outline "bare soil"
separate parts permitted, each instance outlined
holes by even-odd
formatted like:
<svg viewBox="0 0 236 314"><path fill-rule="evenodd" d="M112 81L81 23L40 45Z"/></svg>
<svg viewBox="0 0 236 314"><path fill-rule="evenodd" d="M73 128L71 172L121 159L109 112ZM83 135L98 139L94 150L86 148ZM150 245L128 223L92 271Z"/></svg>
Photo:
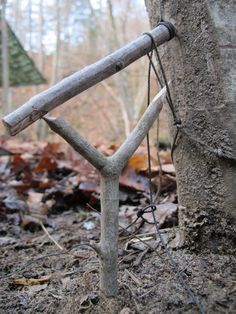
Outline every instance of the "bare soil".
<svg viewBox="0 0 236 314"><path fill-rule="evenodd" d="M99 242L99 215L82 209L77 211L70 211L50 217L50 225L47 229L53 238L63 247L62 251L56 246L41 229L35 227L27 231L7 223L0 223L0 314L22 313L27 314L34 313L114 313L113 309L108 310L106 305L99 293L99 260L95 251L87 245ZM119 313L199 313L198 308L178 280L175 272L170 265L170 262L159 242L154 236L139 236L156 248L155 252L140 242L134 244L129 237L123 235L120 242L119 261ZM186 249L174 249L172 253L181 270L185 280L204 307L206 313L236 313L236 269L235 256L225 256L202 253L198 255ZM161 230L166 242L170 243L176 228ZM18 279L39 279L46 278L41 284L19 284Z"/></svg>

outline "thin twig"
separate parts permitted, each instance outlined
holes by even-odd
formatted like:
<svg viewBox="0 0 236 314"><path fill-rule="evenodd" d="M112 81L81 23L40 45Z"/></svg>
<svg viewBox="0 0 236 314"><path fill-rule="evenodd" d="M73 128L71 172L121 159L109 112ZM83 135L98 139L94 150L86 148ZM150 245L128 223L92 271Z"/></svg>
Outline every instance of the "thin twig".
<svg viewBox="0 0 236 314"><path fill-rule="evenodd" d="M42 229L51 241L62 251L65 249L50 235L48 231L45 227L42 222L39 222L40 225Z"/></svg>
<svg viewBox="0 0 236 314"><path fill-rule="evenodd" d="M131 287L127 284L122 282L121 284L127 288L129 288L127 289L131 292L132 298L133 298L137 313L141 313L140 307L138 303L137 302L136 298L137 298Z"/></svg>
<svg viewBox="0 0 236 314"><path fill-rule="evenodd" d="M142 283L140 282L139 278L138 278L131 272L127 269L124 270L127 275L133 280L136 285L140 287Z"/></svg>

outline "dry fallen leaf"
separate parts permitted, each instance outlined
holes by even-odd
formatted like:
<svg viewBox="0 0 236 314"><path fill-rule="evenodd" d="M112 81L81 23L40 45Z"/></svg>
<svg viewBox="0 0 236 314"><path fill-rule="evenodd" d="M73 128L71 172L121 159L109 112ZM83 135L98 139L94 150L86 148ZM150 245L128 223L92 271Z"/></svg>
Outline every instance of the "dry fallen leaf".
<svg viewBox="0 0 236 314"><path fill-rule="evenodd" d="M48 155L44 156L43 156L39 163L33 170L33 172L38 173L42 172L46 170L48 171L55 170L57 167L57 163L55 159L55 157L47 156Z"/></svg>
<svg viewBox="0 0 236 314"><path fill-rule="evenodd" d="M13 283L17 285L38 285L43 284L48 281L50 280L51 276L52 275L45 275L47 276L43 276L39 278L24 279L26 278L18 279L13 279Z"/></svg>
<svg viewBox="0 0 236 314"><path fill-rule="evenodd" d="M145 171L147 169L148 165L148 163L147 154L143 155L139 154L135 154L129 159L128 166L129 166L136 171Z"/></svg>
<svg viewBox="0 0 236 314"><path fill-rule="evenodd" d="M173 164L172 163L170 164L163 164L162 167L162 171L169 174L175 174L175 169ZM158 170L160 169L158 166Z"/></svg>
<svg viewBox="0 0 236 314"><path fill-rule="evenodd" d="M42 199L43 195L43 193L39 193L34 191L28 191L28 203L40 203Z"/></svg>

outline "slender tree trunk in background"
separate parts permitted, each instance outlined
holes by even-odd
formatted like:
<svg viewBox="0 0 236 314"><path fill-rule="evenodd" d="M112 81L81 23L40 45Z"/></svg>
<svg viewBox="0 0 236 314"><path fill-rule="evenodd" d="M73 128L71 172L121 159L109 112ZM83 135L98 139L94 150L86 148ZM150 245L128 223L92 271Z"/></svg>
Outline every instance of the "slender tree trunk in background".
<svg viewBox="0 0 236 314"><path fill-rule="evenodd" d="M43 43L44 29L44 21L43 4L44 0L40 0L39 3L39 45L38 62L38 66L39 70L43 73L44 67L44 47Z"/></svg>
<svg viewBox="0 0 236 314"><path fill-rule="evenodd" d="M55 28L55 39L56 37L55 49L53 57L52 74L51 81L51 85L52 85L56 84L59 79L59 69L60 47L60 34L61 28L60 24L61 20L61 15L60 0L55 0L55 10L56 14L55 23L56 27ZM40 11L41 15L40 22L40 32L41 44L40 49L39 60L41 64L39 66L43 67L43 63L44 59L43 58L44 55L43 48L43 0L41 0L40 3ZM38 125L38 138L42 140L47 138L48 134L48 129L46 125L43 121L40 121ZM40 71L44 69L39 67Z"/></svg>
<svg viewBox="0 0 236 314"><path fill-rule="evenodd" d="M119 95L122 100L123 104L121 107L121 109L124 121L125 126L125 130L126 136L130 133L130 121L132 121L133 117L133 109L131 97L129 91L129 86L127 74L126 70L123 70L123 71L119 73L119 76L115 76L114 79L118 91L120 95ZM112 28L111 29L111 46L112 50L119 48L120 44L120 40L119 39L115 21L113 14L113 9L112 0L107 0L107 4L108 6L110 23Z"/></svg>
<svg viewBox="0 0 236 314"><path fill-rule="evenodd" d="M33 58L33 54L32 39L32 33L33 29L32 24L32 0L28 0L28 4L27 6L28 10L27 15L28 13L28 28L27 26L28 34L28 53L31 58ZM38 87L39 86L35 85L33 86L32 87L32 93L36 95L39 91ZM40 123L42 122L38 122L37 124L36 122L36 128L38 128L38 125L42 124Z"/></svg>
<svg viewBox="0 0 236 314"><path fill-rule="evenodd" d="M131 1L129 0L126 3L125 11L123 11L127 14L123 14L122 19L121 25L122 27L121 26L122 32L121 34L122 38L122 42L125 43L128 41L127 36L127 26L128 22L127 24L129 18L127 13L130 12Z"/></svg>
<svg viewBox="0 0 236 314"><path fill-rule="evenodd" d="M2 47L1 51L2 55L2 79L3 97L2 101L3 105L3 110L4 114L9 114L12 110L11 99L9 81L9 58L8 53L9 55L8 48L8 32L6 20L5 18L6 14L6 0L1 0L1 4L2 8L1 13L1 26L2 32L1 30L2 38Z"/></svg>
<svg viewBox="0 0 236 314"><path fill-rule="evenodd" d="M180 206L180 225L186 244L192 248L205 249L215 252L224 252L229 253L236 250L235 224L236 220L236 195L235 191L236 181L236 170L235 161L231 161L209 152L206 146L197 144L196 139L218 151L230 155L236 156L236 35L236 4L235 0L223 1L219 0L211 1L168 0L164 2L164 19L175 24L178 36L160 49L167 75L172 82L171 92L173 97L175 110L182 120L183 131L181 131L174 154L174 162L177 172L178 195ZM159 19L159 0L145 0L152 26L156 25ZM172 123L172 117L169 111L172 139L175 133L175 128Z"/></svg>
<svg viewBox="0 0 236 314"><path fill-rule="evenodd" d="M120 106L122 113L124 124L125 129L125 133L126 137L129 135L130 131L130 123L128 115L126 109L124 105L124 103L120 96L118 96L116 95L114 90L110 87L109 86L104 80L102 83L101 81L102 87L103 85L105 89L108 93Z"/></svg>
<svg viewBox="0 0 236 314"><path fill-rule="evenodd" d="M134 106L135 111L134 114L134 123L138 123L137 122L141 114L147 93L147 82L145 85L143 81L140 81L137 90L137 94L135 95Z"/></svg>
<svg viewBox="0 0 236 314"><path fill-rule="evenodd" d="M20 16L20 0L15 0L14 3L14 25L13 23L14 27L14 30L16 30L19 24Z"/></svg>
<svg viewBox="0 0 236 314"><path fill-rule="evenodd" d="M90 53L94 53L94 48L96 48L96 55L100 57L101 57L100 52L102 52L98 50L100 50L99 37L100 31L101 33L99 21L97 20L96 13L92 4L90 0L88 0L88 4L90 11L90 15L91 13L90 19L93 27L89 26L89 35L88 33L89 39L89 45Z"/></svg>
<svg viewBox="0 0 236 314"><path fill-rule="evenodd" d="M56 39L55 44L55 48L52 62L53 62L52 66L52 70L51 85L53 85L57 83L60 77L59 76L59 72L60 50L60 40L61 24L60 26L61 20L61 4L60 0L55 0L55 37ZM40 61L39 68L41 72L43 69L43 65L44 61L43 56L44 56L43 45L43 26L44 22L43 17L43 0L41 0L39 4L40 14L41 15L40 20L40 37L41 41L40 44L39 63ZM38 125L38 136L40 140L45 139L48 135L48 129L44 123L40 121Z"/></svg>
<svg viewBox="0 0 236 314"><path fill-rule="evenodd" d="M28 41L29 51L30 56L32 57L32 49L33 51L32 46L32 0L28 0L28 33L29 37Z"/></svg>
<svg viewBox="0 0 236 314"><path fill-rule="evenodd" d="M113 120L108 113L103 107L98 99L97 98L99 97L95 97L92 93L90 99L86 100L90 103L91 103L91 107L95 102L96 104L97 110L98 110L101 117L105 119L109 127L112 134L112 137L116 139L119 138L119 132L116 126L116 125ZM103 126L106 131L107 129L105 125L101 125ZM104 81L100 83L102 84L106 82ZM98 94L95 95L99 96Z"/></svg>
<svg viewBox="0 0 236 314"><path fill-rule="evenodd" d="M44 47L43 43L44 29L44 23L43 0L40 0L39 3L39 43L38 60L37 65L38 63L38 68L42 74L44 71L44 61L45 63L44 56ZM45 139L48 135L48 129L44 122L44 121L41 120L36 124L38 140L39 139L41 140ZM36 87L37 93L38 93L40 89L37 85Z"/></svg>
<svg viewBox="0 0 236 314"><path fill-rule="evenodd" d="M53 63L52 76L51 83L52 85L56 84L59 79L59 62L60 44L60 18L61 14L60 9L60 0L55 0L55 4L56 20L56 30L55 35L56 39L54 56L53 59Z"/></svg>

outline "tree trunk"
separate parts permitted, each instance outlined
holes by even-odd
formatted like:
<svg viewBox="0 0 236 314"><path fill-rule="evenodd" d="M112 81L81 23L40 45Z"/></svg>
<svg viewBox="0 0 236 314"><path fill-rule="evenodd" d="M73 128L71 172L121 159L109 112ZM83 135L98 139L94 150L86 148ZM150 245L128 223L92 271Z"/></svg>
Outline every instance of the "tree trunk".
<svg viewBox="0 0 236 314"><path fill-rule="evenodd" d="M9 55L8 48L8 32L6 20L6 1L2 0L1 3L2 8L1 13L1 43L2 63L2 81L3 95L2 99L3 105L3 110L4 114L6 114L10 113L12 109L11 104L10 90L9 79L9 60L8 53Z"/></svg>
<svg viewBox="0 0 236 314"><path fill-rule="evenodd" d="M124 122L126 137L130 132L130 121L132 120L133 116L133 110L131 96L130 97L128 78L126 70L123 71L119 73L119 76L114 76L114 81L116 85L121 100L122 100L123 104L121 107L122 114ZM113 13L113 5L112 0L107 0L108 9L109 13L109 18L111 26L111 41L110 43L112 51L116 49L120 46L120 42L114 16Z"/></svg>
<svg viewBox="0 0 236 314"><path fill-rule="evenodd" d="M56 29L55 32L56 37L55 50L53 60L53 69L52 74L51 85L55 85L59 78L59 63L60 45L60 30L61 32L60 18L61 14L60 9L61 11L60 4L61 6L60 0L55 0L56 18L55 24Z"/></svg>
<svg viewBox="0 0 236 314"><path fill-rule="evenodd" d="M32 46L32 33L33 29L32 24L32 0L28 0L28 36L29 40L28 38L29 53L32 58L33 47Z"/></svg>
<svg viewBox="0 0 236 314"><path fill-rule="evenodd" d="M43 42L44 34L44 12L43 8L44 2L43 0L40 0L38 6L39 4L39 43L38 56L37 60L38 68L42 74L44 71L44 46ZM37 136L39 140L45 140L48 135L48 129L44 122L45 121L39 120L37 124L36 123L36 128ZM38 86L36 86L37 93L41 92L40 91L40 87Z"/></svg>
<svg viewBox="0 0 236 314"><path fill-rule="evenodd" d="M44 68L44 46L43 42L44 32L44 12L43 10L44 2L45 1L41 0L39 2L39 38L39 44L38 61L38 67L41 72L43 72Z"/></svg>
<svg viewBox="0 0 236 314"><path fill-rule="evenodd" d="M17 29L19 25L20 15L20 2L19 0L15 0L14 2L13 13L14 16L13 27L14 25L13 29L15 30Z"/></svg>
<svg viewBox="0 0 236 314"><path fill-rule="evenodd" d="M164 19L173 23L177 30L177 37L160 50L167 75L172 82L172 93L175 110L181 119L183 129L180 133L174 153L174 162L177 172L178 195L180 206L180 225L185 238L185 243L194 248L201 249L205 248L214 252L226 252L235 251L235 245L236 195L235 191L236 179L236 131L235 127L236 117L236 18L236 4L235 0L223 1L201 0L197 1L181 0L171 1L164 1ZM156 25L159 19L159 0L145 0L152 26ZM172 138L175 132L170 111L169 116Z"/></svg>

